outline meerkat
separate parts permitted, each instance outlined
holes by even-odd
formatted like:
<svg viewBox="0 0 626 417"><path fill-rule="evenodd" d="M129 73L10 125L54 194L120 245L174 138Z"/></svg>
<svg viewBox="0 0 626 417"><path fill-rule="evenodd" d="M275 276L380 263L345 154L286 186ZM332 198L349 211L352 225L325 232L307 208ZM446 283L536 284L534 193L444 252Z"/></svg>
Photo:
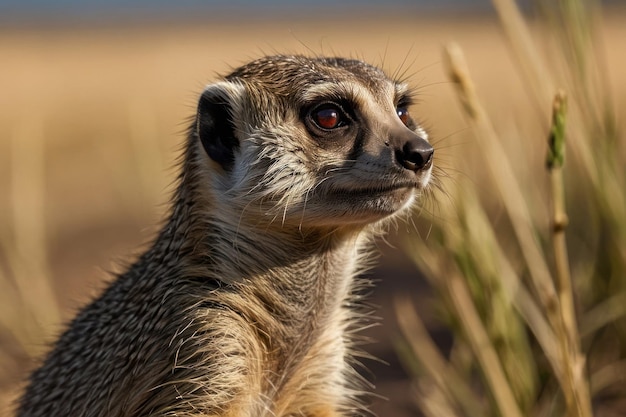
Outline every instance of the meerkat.
<svg viewBox="0 0 626 417"><path fill-rule="evenodd" d="M362 313L358 308L358 280L372 231L409 208L430 182L434 152L424 129L408 114L413 95L404 83L391 80L382 70L355 59L271 55L246 64L202 91L188 135L177 188L173 196L169 217L149 249L76 317L32 376L18 407L18 417L240 416L244 417L275 416L335 417L360 414L364 388L353 366L354 336Z"/></svg>

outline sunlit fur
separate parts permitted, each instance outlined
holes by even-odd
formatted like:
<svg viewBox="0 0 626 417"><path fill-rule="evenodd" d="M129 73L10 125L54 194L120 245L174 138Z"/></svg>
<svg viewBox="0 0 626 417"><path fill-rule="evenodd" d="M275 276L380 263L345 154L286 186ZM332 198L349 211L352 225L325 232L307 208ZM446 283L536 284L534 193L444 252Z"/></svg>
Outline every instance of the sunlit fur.
<svg viewBox="0 0 626 417"><path fill-rule="evenodd" d="M329 417L364 413L360 401L365 385L352 366L356 351L355 334L370 313L360 307L359 289L368 283L354 277L366 268L367 245L373 231L410 207L429 182L431 166L415 173L398 165L391 144L393 133L407 130L395 113L399 102L411 104L407 86L390 81L380 70L356 60L274 56L254 61L206 89L222 97L238 141L231 166L226 166L211 159L200 143L197 122L193 123L188 136L178 188L173 198L170 216L150 249L75 318L31 380L20 404L18 416L247 416L306 416ZM340 101L356 108L354 138L332 133L326 140L312 134L305 109L322 100ZM411 128L425 138L425 133L417 124Z"/></svg>

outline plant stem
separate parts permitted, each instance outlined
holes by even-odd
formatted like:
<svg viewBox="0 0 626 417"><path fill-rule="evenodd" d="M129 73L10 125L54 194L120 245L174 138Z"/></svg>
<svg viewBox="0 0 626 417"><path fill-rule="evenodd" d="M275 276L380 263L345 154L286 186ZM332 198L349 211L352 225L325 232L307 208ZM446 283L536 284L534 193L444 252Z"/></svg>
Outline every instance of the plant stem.
<svg viewBox="0 0 626 417"><path fill-rule="evenodd" d="M523 417L509 383L506 377L499 358L481 320L469 293L466 283L458 275L453 275L448 281L448 290L457 312L458 317L461 321L467 338L474 354L477 358L488 385L499 410L500 415L504 417Z"/></svg>
<svg viewBox="0 0 626 417"><path fill-rule="evenodd" d="M569 266L569 260L565 236L565 230L568 220L565 208L563 173L565 146L565 125L567 106L565 93L561 91L556 94L553 104L552 126L550 132L547 162L547 166L550 174L551 190L553 202L552 219L552 240L556 272L555 283L563 325L569 348L564 354L563 360L569 362L570 366L564 366L574 397L569 399L577 404L568 404L574 408L580 416L592 416L591 403L587 379L584 373L585 358L580 351L580 341L576 319L572 281Z"/></svg>
<svg viewBox="0 0 626 417"><path fill-rule="evenodd" d="M554 101L552 126L549 139L547 163L550 175L551 191L553 200L552 221L552 238L556 272L555 284L564 321L567 332L570 337L577 333L577 326L575 317L571 279L567 249L565 238L565 229L568 223L568 218L565 208L563 174L565 131L566 99L565 93L561 91L556 94ZM579 345L578 336L574 339L569 339L572 346Z"/></svg>
<svg viewBox="0 0 626 417"><path fill-rule="evenodd" d="M515 56L519 63L523 73L527 78L527 84L532 92L539 109L541 109L550 102L550 92L554 91L553 83L536 50L530 33L522 15L514 0L491 0L498 14L504 30L515 52Z"/></svg>
<svg viewBox="0 0 626 417"><path fill-rule="evenodd" d="M485 415L484 407L475 399L467 382L462 378L442 355L428 333L424 324L418 315L408 297L396 297L394 304L396 315L401 332L410 346L412 353L416 355L419 361L432 380L443 394L451 407L461 406L465 416L479 417Z"/></svg>

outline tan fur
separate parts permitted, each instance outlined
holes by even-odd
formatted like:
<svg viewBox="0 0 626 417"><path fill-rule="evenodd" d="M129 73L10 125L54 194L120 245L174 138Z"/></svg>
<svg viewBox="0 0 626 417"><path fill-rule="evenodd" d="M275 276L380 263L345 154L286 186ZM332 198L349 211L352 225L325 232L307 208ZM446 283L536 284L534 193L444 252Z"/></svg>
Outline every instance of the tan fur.
<svg viewBox="0 0 626 417"><path fill-rule="evenodd" d="M255 60L204 90L187 142L179 184L173 199L171 215L150 249L100 296L79 313L34 375L21 401L18 416L103 416L335 417L358 414L362 409L363 383L350 363L356 351L355 333L368 315L359 305L359 288L368 284L354 277L366 267L367 245L372 231L400 212L406 211L430 180L432 152L423 129L410 119L404 126L396 114L411 102L405 85L389 80L381 70L355 60L277 56ZM320 128L318 111L329 105L341 115L341 123L331 129Z"/></svg>

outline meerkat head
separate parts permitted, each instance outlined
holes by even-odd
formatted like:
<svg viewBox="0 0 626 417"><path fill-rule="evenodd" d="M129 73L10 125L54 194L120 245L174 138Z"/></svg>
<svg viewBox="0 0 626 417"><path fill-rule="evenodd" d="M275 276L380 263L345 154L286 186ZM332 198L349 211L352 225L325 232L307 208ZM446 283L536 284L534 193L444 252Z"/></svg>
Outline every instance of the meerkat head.
<svg viewBox="0 0 626 417"><path fill-rule="evenodd" d="M223 80L207 87L200 98L196 118L190 137L193 146L197 146L198 164L205 174L203 182L218 210L241 219L278 227L290 224L303 228L366 224L375 222L406 209L429 183L434 152L425 131L410 115L411 95L406 85L389 79L382 71L361 61L337 58L310 58L299 56L272 56L254 61L234 71Z"/></svg>

